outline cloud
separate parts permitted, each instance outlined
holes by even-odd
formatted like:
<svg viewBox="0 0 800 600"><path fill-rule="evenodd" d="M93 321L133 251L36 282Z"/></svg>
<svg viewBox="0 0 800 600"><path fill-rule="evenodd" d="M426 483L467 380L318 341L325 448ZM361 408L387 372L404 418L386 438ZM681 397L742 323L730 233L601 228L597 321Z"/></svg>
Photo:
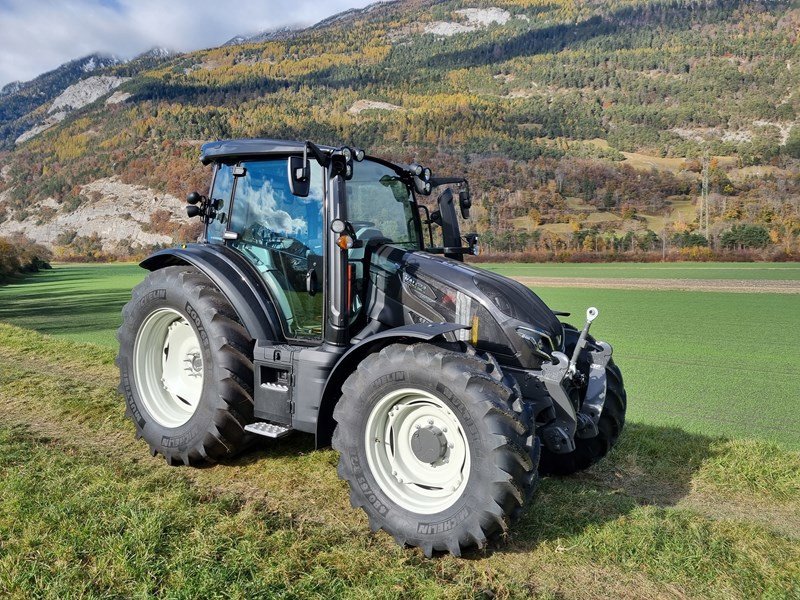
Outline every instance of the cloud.
<svg viewBox="0 0 800 600"><path fill-rule="evenodd" d="M69 60L95 52L114 54L129 58L154 46L161 46L180 51L187 51L219 45L238 34L247 34L285 26L308 25L349 8L366 6L371 0L241 0L229 3L218 0L49 0L0 0L0 86L15 80L28 80Z"/></svg>

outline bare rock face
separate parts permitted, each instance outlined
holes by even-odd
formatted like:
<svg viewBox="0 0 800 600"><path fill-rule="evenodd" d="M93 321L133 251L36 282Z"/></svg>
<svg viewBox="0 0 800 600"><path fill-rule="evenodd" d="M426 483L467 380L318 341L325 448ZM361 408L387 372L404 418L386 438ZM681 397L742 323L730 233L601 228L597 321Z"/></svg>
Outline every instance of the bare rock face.
<svg viewBox="0 0 800 600"><path fill-rule="evenodd" d="M170 244L174 240L169 236L146 231L152 212L158 209L168 210L172 215L170 220L174 222L185 222L184 203L172 195L156 192L150 188L122 183L113 177L98 180L81 187L81 195L87 199L73 212L65 212L63 207L50 198L29 207L31 216L22 221L7 220L0 224L0 236L21 232L36 242L52 247L60 233L74 230L78 236L89 236L96 233L102 238L104 251L112 249L121 241L128 241L135 245L148 246L156 244ZM48 212L55 213L48 222L41 217ZM0 203L5 199L0 195Z"/></svg>
<svg viewBox="0 0 800 600"><path fill-rule="evenodd" d="M430 34L443 37L449 37L458 34L472 32L482 28L487 27L493 23L504 24L508 22L511 18L511 13L504 9L496 7L491 7L487 8L471 8L456 10L455 12L466 19L466 23L440 21L428 23L424 29L424 33Z"/></svg>
<svg viewBox="0 0 800 600"><path fill-rule="evenodd" d="M47 117L42 121L16 138L15 144L19 145L54 126L65 118L69 112L79 109L107 94L129 79L121 77L107 76L93 76L79 81L65 89L52 103L47 112ZM131 94L116 93L106 100L106 104L123 102L129 98Z"/></svg>
<svg viewBox="0 0 800 600"><path fill-rule="evenodd" d="M26 131L16 138L15 144L20 144L30 139L52 127L64 119L67 113L64 111L60 111L50 115L41 123Z"/></svg>
<svg viewBox="0 0 800 600"><path fill-rule="evenodd" d="M106 105L119 104L124 102L130 98L132 94L125 92L120 91L116 91L110 96L106 99L105 103Z"/></svg>
<svg viewBox="0 0 800 600"><path fill-rule="evenodd" d="M403 110L402 107L382 101L374 101L361 99L353 103L353 105L346 111L351 114L358 114L366 110L387 110L392 111L399 110Z"/></svg>
<svg viewBox="0 0 800 600"><path fill-rule="evenodd" d="M126 81L128 78L109 76L94 76L82 80L66 88L53 102L47 112L51 114L60 111L66 111L78 109L91 103L113 90Z"/></svg>

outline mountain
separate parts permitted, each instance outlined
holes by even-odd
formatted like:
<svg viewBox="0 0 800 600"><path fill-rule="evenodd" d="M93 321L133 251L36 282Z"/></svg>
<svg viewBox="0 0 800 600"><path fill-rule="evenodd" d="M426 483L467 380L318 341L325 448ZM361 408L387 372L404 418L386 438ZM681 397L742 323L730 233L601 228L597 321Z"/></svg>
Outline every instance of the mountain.
<svg viewBox="0 0 800 600"><path fill-rule="evenodd" d="M157 60L169 58L180 53L176 51L165 47L155 46L146 51L141 53L134 58L133 61L140 60L155 59Z"/></svg>
<svg viewBox="0 0 800 600"><path fill-rule="evenodd" d="M71 85L95 72L120 63L121 59L110 55L92 54L68 62L27 82L13 82L4 86L0 94L0 144L7 147L19 135L31 126L33 119L31 115L38 109L51 101Z"/></svg>
<svg viewBox="0 0 800 600"><path fill-rule="evenodd" d="M117 242L103 227L75 229L72 212L112 208L133 227L166 231L184 226L179 215L149 219L159 204L136 202L131 212L121 186L112 200L108 185L133 186L157 198L178 197L207 185L208 171L197 162L199 144L210 139L259 136L310 139L329 144L351 144L405 162L417 159L441 174L466 173L476 202L471 222L491 251L591 252L610 253L681 247L696 258L726 248L761 246L771 255L797 251L800 231L800 96L800 10L787 1L677 0L495 0L491 2L411 0L381 3L337 15L306 29L278 32L192 53L144 58L78 76L19 112L10 113L5 100L26 92L24 87L0 97L3 142L7 151L0 153L0 235L21 231L58 247L56 238L42 234L43 225L67 228L82 237L96 233L109 251ZM51 124L54 101L72 85L94 77L105 77L90 94L73 94L88 100ZM705 170L708 182L708 227L700 221L698 199ZM736 237L739 225L758 229L757 235ZM34 125L44 128L14 143Z"/></svg>
<svg viewBox="0 0 800 600"><path fill-rule="evenodd" d="M0 96L10 95L20 90L23 86L25 82L17 81L13 81L0 88Z"/></svg>
<svg viewBox="0 0 800 600"><path fill-rule="evenodd" d="M299 33L302 29L298 27L283 27L275 29L263 31L252 35L236 35L221 46L234 46L246 44L258 44L273 41L290 39Z"/></svg>
<svg viewBox="0 0 800 600"><path fill-rule="evenodd" d="M369 4L365 7L349 9L322 20L308 27L303 27L299 25L282 27L263 31L253 34L242 34L235 36L223 44L222 47L246 44L259 44L267 42L291 39L305 32L323 29L335 24L341 26L358 18L364 16L381 7L397 3L400 0L384 0Z"/></svg>

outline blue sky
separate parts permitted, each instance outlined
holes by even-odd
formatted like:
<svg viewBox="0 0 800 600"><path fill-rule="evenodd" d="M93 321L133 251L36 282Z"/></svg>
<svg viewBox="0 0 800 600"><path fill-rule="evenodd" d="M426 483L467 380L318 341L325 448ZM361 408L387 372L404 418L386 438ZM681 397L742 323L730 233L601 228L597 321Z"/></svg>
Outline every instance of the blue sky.
<svg viewBox="0 0 800 600"><path fill-rule="evenodd" d="M219 45L238 34L252 33L289 25L309 25L348 8L367 6L372 0L52 0L0 0L0 87L11 81L28 80L69 60L95 52L109 53L129 58L154 46L161 46L184 51Z"/></svg>

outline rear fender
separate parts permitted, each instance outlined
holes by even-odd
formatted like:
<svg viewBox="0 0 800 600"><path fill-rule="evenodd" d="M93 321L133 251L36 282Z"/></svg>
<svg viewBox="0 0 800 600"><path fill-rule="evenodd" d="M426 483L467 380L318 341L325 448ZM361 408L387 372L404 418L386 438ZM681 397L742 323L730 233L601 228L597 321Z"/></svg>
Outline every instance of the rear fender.
<svg viewBox="0 0 800 600"><path fill-rule="evenodd" d="M246 259L234 251L224 246L207 244L188 244L179 248L171 248L157 252L140 263L141 267L151 271L174 265L191 265L203 273L214 283L229 302L252 337L260 340L285 341L280 319L269 291L258 273Z"/></svg>
<svg viewBox="0 0 800 600"><path fill-rule="evenodd" d="M347 378L368 355L379 351L384 347L394 343L414 343L427 342L442 338L446 334L470 327L451 323L425 323L398 327L369 336L350 348L333 367L323 390L317 421L316 440L317 448L330 446L334 429L336 425L333 415L334 408L341 395L341 388Z"/></svg>

